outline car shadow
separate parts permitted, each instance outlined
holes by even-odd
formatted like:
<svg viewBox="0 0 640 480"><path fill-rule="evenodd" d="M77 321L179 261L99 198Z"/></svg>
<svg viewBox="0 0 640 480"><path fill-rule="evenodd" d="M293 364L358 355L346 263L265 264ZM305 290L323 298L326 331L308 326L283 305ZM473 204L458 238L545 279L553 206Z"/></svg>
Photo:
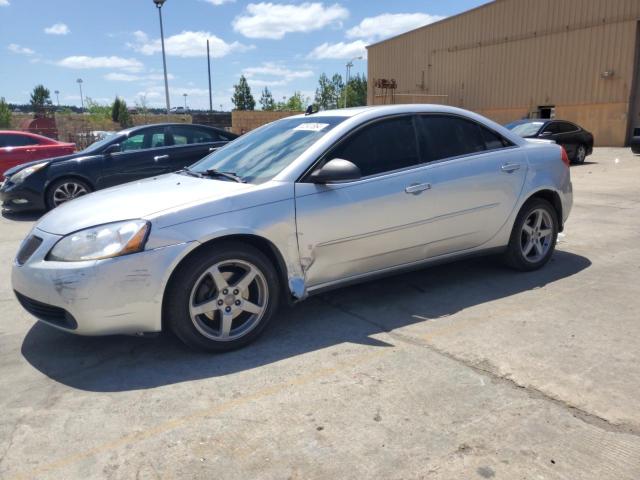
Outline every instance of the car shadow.
<svg viewBox="0 0 640 480"><path fill-rule="evenodd" d="M244 349L217 355L191 351L172 335L166 334L151 338L119 336L101 337L81 337L61 332L38 322L30 330L24 339L21 350L23 356L31 365L53 380L77 389L98 392L116 392L144 389L204 378L216 377L257 368L281 360L343 343L366 344L382 348L390 345L371 336L415 323L451 315L464 309L544 286L576 274L589 267L591 263L587 258L559 250L546 267L535 272L523 273L507 269L490 257L462 261L386 278L330 292L311 298L297 306L283 309L267 332L257 341Z"/></svg>
<svg viewBox="0 0 640 480"><path fill-rule="evenodd" d="M43 216L45 212L14 212L7 210L3 209L1 213L3 217L9 220L23 222L32 222L37 220Z"/></svg>
<svg viewBox="0 0 640 480"><path fill-rule="evenodd" d="M588 161L586 160L582 163L572 163L569 165L573 168L574 167L580 167L597 164L600 162L594 161Z"/></svg>

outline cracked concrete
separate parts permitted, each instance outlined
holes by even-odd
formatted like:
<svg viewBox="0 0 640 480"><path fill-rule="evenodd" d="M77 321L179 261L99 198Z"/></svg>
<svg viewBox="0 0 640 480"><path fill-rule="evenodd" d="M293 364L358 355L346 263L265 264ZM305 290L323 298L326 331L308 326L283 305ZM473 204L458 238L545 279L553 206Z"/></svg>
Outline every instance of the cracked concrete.
<svg viewBox="0 0 640 480"><path fill-rule="evenodd" d="M597 149L589 164L572 169L577 203L552 262L542 271L523 275L504 268L491 259L478 259L392 277L311 298L295 308L283 311L274 326L259 342L243 350L216 357L188 351L168 335L155 339L122 337L86 338L70 336L34 323L13 298L9 282L0 282L0 370L3 378L0 389L0 478L139 478L306 479L319 478L637 480L640 476L640 324L637 313L640 306L640 219L640 159L621 149ZM0 217L0 278L8 279L11 258L33 222Z"/></svg>

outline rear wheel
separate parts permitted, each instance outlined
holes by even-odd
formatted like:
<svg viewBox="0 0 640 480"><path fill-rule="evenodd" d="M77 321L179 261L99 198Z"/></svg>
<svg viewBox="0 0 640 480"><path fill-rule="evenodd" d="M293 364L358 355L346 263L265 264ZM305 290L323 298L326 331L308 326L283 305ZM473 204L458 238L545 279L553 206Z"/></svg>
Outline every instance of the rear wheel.
<svg viewBox="0 0 640 480"><path fill-rule="evenodd" d="M47 190L46 202L49 209L55 208L64 203L92 192L91 187L85 182L76 178L64 178L54 182Z"/></svg>
<svg viewBox="0 0 640 480"><path fill-rule="evenodd" d="M558 231L558 220L556 211L552 205L544 199L534 198L525 203L518 215L513 228L505 258L509 265L519 270L528 271L539 269L548 262L555 248Z"/></svg>
<svg viewBox="0 0 640 480"><path fill-rule="evenodd" d="M576 150L573 161L577 164L582 164L585 162L586 156L586 147L583 145L579 145Z"/></svg>
<svg viewBox="0 0 640 480"><path fill-rule="evenodd" d="M204 250L191 257L180 267L167 289L164 311L168 325L183 342L192 347L215 352L226 351L242 347L257 338L264 330L277 310L280 288L278 277L273 266L266 256L252 246L231 243L214 245L212 251Z"/></svg>

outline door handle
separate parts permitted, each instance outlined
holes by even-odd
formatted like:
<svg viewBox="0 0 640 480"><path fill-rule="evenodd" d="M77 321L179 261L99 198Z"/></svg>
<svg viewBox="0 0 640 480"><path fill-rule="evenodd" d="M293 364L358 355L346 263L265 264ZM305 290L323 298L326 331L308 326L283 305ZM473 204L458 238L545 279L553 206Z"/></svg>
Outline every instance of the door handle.
<svg viewBox="0 0 640 480"><path fill-rule="evenodd" d="M162 161L167 160L171 157L168 155L159 155L161 156L156 156L154 157L154 161L159 162L157 161Z"/></svg>
<svg viewBox="0 0 640 480"><path fill-rule="evenodd" d="M501 166L501 170L504 172L509 173L516 171L521 168L521 165L519 164L506 163Z"/></svg>
<svg viewBox="0 0 640 480"><path fill-rule="evenodd" d="M37 152L36 151L36 149L27 149L26 151L29 153Z"/></svg>
<svg viewBox="0 0 640 480"><path fill-rule="evenodd" d="M211 152L215 151L221 147L210 147L209 150L209 152Z"/></svg>
<svg viewBox="0 0 640 480"><path fill-rule="evenodd" d="M414 184L410 185L405 188L405 193L410 194L416 195L426 190L432 189L431 188L431 184L427 183L424 183L420 184Z"/></svg>

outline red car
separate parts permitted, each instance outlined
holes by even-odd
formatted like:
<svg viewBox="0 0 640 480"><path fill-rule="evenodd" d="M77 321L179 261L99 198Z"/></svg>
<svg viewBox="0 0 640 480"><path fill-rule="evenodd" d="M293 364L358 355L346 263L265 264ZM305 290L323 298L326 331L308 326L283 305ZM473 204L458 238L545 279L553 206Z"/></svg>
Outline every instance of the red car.
<svg viewBox="0 0 640 480"><path fill-rule="evenodd" d="M0 130L0 182L4 179L3 173L13 167L27 162L61 156L71 154L75 151L75 144L71 143L64 143L39 135L27 132L17 131L6 131Z"/></svg>

